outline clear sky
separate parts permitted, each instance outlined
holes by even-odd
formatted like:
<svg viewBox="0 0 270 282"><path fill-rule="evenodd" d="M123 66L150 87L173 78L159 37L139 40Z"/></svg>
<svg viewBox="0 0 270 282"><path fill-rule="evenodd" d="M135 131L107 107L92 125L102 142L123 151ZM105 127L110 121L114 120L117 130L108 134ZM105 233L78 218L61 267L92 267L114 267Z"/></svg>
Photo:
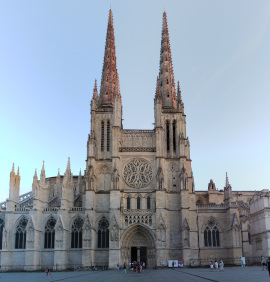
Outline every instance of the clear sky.
<svg viewBox="0 0 270 282"><path fill-rule="evenodd" d="M206 190L210 179L214 180L218 189L224 189L226 170L233 190L260 190L270 187L270 50L270 1L229 0L223 1L210 0L198 1L160 1L156 0L138 1L71 1L67 0L25 1L1 0L0 5L0 126L1 130L0 147L0 202L8 197L10 171L13 163L20 166L21 182L21 194L30 191L35 168L40 172L44 159L47 178L57 175L58 167L63 175L69 156L71 160L71 168L74 175L85 169L86 144L90 126L90 105L95 77L100 85L109 8L113 10L117 61L123 105L123 124L125 129L152 129L154 120L153 101L157 76L159 71L159 59L161 39L162 14L165 8L167 14L175 79L180 81L187 120L187 132L191 145L191 156L196 190Z"/></svg>

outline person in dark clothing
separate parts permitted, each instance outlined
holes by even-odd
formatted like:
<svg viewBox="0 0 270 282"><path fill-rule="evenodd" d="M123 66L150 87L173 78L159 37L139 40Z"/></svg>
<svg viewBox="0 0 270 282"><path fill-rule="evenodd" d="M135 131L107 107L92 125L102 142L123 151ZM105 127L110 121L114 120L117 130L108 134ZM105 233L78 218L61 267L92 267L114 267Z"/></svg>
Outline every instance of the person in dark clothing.
<svg viewBox="0 0 270 282"><path fill-rule="evenodd" d="M267 267L269 274L269 278L270 276L270 258L269 256L267 263Z"/></svg>

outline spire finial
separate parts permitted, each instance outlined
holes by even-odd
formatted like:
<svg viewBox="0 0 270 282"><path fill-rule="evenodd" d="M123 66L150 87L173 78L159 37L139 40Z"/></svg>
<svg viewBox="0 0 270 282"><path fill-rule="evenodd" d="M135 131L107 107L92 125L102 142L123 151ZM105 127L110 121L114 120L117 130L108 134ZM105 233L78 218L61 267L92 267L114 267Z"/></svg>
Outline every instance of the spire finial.
<svg viewBox="0 0 270 282"><path fill-rule="evenodd" d="M20 174L19 171L19 167L18 165L17 176L21 175Z"/></svg>
<svg viewBox="0 0 270 282"><path fill-rule="evenodd" d="M110 8L109 15L107 31L105 49L103 67L101 82L99 102L99 107L113 107L113 98L118 77L118 74L116 65L115 42L114 33L113 20L113 16Z"/></svg>
<svg viewBox="0 0 270 282"><path fill-rule="evenodd" d="M15 173L15 166L13 161L12 171L10 172Z"/></svg>
<svg viewBox="0 0 270 282"><path fill-rule="evenodd" d="M160 73L159 75L160 87L163 103L163 107L170 108L177 108L176 94L175 87L173 69L170 45L168 28L166 11L165 13L165 10L163 14L162 33L161 45L160 60Z"/></svg>

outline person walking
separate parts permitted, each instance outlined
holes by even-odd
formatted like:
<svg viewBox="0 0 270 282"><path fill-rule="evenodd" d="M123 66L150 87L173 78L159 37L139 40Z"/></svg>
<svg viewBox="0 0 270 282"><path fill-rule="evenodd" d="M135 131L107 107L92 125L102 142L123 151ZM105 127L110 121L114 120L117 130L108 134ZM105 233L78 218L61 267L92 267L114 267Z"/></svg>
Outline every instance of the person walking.
<svg viewBox="0 0 270 282"><path fill-rule="evenodd" d="M118 262L117 267L117 271L119 271L120 266Z"/></svg>
<svg viewBox="0 0 270 282"><path fill-rule="evenodd" d="M245 268L245 257L241 257L241 267L244 268Z"/></svg>
<svg viewBox="0 0 270 282"><path fill-rule="evenodd" d="M126 274L126 264L124 262L123 269L123 270L121 274Z"/></svg>
<svg viewBox="0 0 270 282"><path fill-rule="evenodd" d="M221 259L219 264L220 268L220 271L224 271L224 264L222 260Z"/></svg>
<svg viewBox="0 0 270 282"><path fill-rule="evenodd" d="M216 259L215 264L215 270L218 271L218 263Z"/></svg>
<svg viewBox="0 0 270 282"><path fill-rule="evenodd" d="M269 278L270 276L270 257L269 257L267 262L266 265L268 266L266 266L269 273Z"/></svg>
<svg viewBox="0 0 270 282"><path fill-rule="evenodd" d="M213 261L210 261L210 271L213 271L214 267Z"/></svg>
<svg viewBox="0 0 270 282"><path fill-rule="evenodd" d="M174 260L172 263L172 270L174 270Z"/></svg>
<svg viewBox="0 0 270 282"><path fill-rule="evenodd" d="M50 276L50 269L48 265L46 269L45 268L46 275L49 279Z"/></svg>
<svg viewBox="0 0 270 282"><path fill-rule="evenodd" d="M264 266L266 269L266 262L264 257L262 256L261 255L261 260L262 270L264 270Z"/></svg>

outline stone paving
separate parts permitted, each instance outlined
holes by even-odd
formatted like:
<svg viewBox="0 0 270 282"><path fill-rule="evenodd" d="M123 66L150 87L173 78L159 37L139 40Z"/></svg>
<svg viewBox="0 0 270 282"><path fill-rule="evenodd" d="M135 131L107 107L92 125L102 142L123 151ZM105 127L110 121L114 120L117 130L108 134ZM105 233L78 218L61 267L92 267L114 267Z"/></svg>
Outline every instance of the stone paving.
<svg viewBox="0 0 270 282"><path fill-rule="evenodd" d="M239 267L227 267L224 272L210 272L210 270L206 268L184 269L179 269L147 270L143 273L140 274L128 271L126 275L122 275L120 271L113 270L103 271L73 272L52 272L50 278L47 278L43 272L34 272L30 273L24 272L4 273L0 273L0 281L14 282L21 281L33 282L52 281L76 282L89 281L102 282L106 281L115 282L135 281L150 282L159 282L164 281L168 282L173 281L185 281L189 282L198 281L235 281L239 282L243 281L248 282L259 282L270 281L268 271L264 270L264 271L259 267L246 267L244 270Z"/></svg>

